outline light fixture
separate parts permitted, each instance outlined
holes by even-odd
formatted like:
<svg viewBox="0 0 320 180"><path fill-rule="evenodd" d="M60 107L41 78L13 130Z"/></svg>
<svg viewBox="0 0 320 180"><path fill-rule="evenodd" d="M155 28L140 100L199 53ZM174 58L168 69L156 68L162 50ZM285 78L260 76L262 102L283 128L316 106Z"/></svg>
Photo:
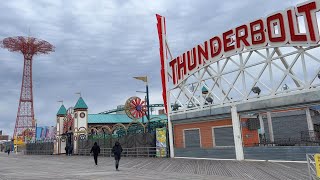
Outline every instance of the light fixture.
<svg viewBox="0 0 320 180"><path fill-rule="evenodd" d="M213 103L213 98L209 97L208 98L207 96L206 101L211 104Z"/></svg>
<svg viewBox="0 0 320 180"><path fill-rule="evenodd" d="M177 111L179 109L179 105L175 103L172 108L173 111Z"/></svg>
<svg viewBox="0 0 320 180"><path fill-rule="evenodd" d="M287 84L284 84L282 88L284 92L285 91L289 89L289 88Z"/></svg>
<svg viewBox="0 0 320 180"><path fill-rule="evenodd" d="M208 94L208 90L204 85L202 88L202 93L203 95Z"/></svg>
<svg viewBox="0 0 320 180"><path fill-rule="evenodd" d="M256 86L252 88L252 92L259 95L261 93L261 89L257 86Z"/></svg>

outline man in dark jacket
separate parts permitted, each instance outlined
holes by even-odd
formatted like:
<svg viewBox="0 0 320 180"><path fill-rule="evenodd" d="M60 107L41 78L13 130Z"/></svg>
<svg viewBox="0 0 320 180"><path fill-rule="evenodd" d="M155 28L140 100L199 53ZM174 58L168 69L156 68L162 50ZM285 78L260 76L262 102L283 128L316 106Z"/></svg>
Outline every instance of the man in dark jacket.
<svg viewBox="0 0 320 180"><path fill-rule="evenodd" d="M67 157L69 153L69 148L66 144L65 150Z"/></svg>
<svg viewBox="0 0 320 180"><path fill-rule="evenodd" d="M97 142L95 142L93 147L91 149L90 153L94 152L93 153L94 157L95 165L98 165L98 161L97 157L98 159L98 154L100 154L100 148L97 144Z"/></svg>
<svg viewBox="0 0 320 180"><path fill-rule="evenodd" d="M119 142L116 142L112 149L113 154L114 152L115 162L115 166L117 171L118 171L119 163L121 156L121 154L123 150Z"/></svg>

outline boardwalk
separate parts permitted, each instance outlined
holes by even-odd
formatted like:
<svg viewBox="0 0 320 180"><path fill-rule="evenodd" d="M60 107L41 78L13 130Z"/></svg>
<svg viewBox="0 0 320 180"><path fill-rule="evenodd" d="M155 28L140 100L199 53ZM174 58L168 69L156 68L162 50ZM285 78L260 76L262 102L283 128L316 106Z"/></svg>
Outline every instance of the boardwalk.
<svg viewBox="0 0 320 180"><path fill-rule="evenodd" d="M122 179L126 180L145 179L159 180L166 179L173 179L196 180L194 179L226 180L233 179L238 180L243 179L270 180L274 179L276 180L295 179L299 180L308 179L307 165L299 163L282 163L260 162L247 162L225 161L192 160L180 159L165 159L143 158L122 158L119 172L114 170L114 162L112 158L101 157L99 160L99 166L95 167L93 161L93 157L79 156L36 156L10 155L8 158L4 153L0 153L0 179L79 179L111 179L118 180Z"/></svg>

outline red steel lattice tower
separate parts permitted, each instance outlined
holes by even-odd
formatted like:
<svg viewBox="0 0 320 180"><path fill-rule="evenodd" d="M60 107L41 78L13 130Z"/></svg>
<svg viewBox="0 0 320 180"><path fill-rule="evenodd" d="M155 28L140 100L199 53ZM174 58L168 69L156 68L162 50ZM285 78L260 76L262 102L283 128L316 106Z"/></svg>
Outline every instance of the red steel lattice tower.
<svg viewBox="0 0 320 180"><path fill-rule="evenodd" d="M24 58L24 62L22 82L19 104L16 121L14 132L14 137L21 137L23 141L30 140L34 140L35 136L35 130L34 109L33 105L32 74L32 59L34 55L47 54L54 51L54 46L46 41L38 39L31 37L25 37L20 36L16 37L9 37L2 40L0 44L2 48L5 48L12 52L19 52L23 54Z"/></svg>

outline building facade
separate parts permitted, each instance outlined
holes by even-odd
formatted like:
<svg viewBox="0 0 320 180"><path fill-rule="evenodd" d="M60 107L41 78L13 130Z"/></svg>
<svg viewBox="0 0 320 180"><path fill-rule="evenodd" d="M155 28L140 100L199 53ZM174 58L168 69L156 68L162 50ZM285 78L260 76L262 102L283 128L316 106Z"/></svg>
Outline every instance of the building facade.
<svg viewBox="0 0 320 180"><path fill-rule="evenodd" d="M56 122L56 139L54 147L54 154L62 154L66 153L66 149L72 148L73 153L77 154L79 149L79 140L87 139L89 135L96 135L97 138L99 135L108 136L118 136L119 134L128 132L132 130L137 130L141 131L141 133L146 131L149 123L157 121L166 121L166 115L151 115L149 121L146 120L146 117L143 116L145 123L141 123L143 122L142 117L136 121L134 121L125 114L121 113L109 114L88 114L88 107L82 97L80 97L75 105L67 109L62 104L57 113Z"/></svg>

